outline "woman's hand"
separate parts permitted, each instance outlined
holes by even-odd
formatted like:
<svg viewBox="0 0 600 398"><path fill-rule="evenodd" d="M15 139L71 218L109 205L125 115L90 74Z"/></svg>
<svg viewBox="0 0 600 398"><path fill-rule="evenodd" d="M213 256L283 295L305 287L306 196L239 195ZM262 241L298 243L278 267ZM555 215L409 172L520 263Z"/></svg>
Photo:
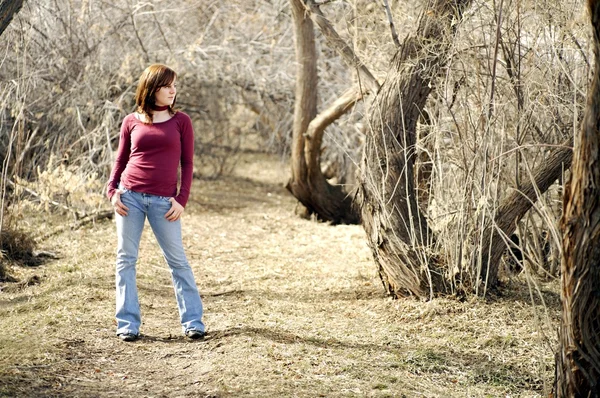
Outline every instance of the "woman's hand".
<svg viewBox="0 0 600 398"><path fill-rule="evenodd" d="M174 222L172 221L176 221L180 218L184 211L184 207L180 204L173 198L168 199L171 203L171 209L165 214L165 218L169 221Z"/></svg>
<svg viewBox="0 0 600 398"><path fill-rule="evenodd" d="M122 190L118 189L117 189L113 195L111 199L111 202L117 214L121 216L127 216L128 212L128 207L124 205L121 201L120 197L123 192Z"/></svg>

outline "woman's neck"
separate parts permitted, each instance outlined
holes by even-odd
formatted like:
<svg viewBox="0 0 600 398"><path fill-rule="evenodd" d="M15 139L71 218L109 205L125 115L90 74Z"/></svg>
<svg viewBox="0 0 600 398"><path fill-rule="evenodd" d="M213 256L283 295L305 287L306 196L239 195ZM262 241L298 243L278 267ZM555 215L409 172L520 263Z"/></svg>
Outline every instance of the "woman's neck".
<svg viewBox="0 0 600 398"><path fill-rule="evenodd" d="M151 107L153 111L158 112L160 112L168 110L170 106L168 105L161 105L163 106L156 105L152 105Z"/></svg>
<svg viewBox="0 0 600 398"><path fill-rule="evenodd" d="M167 110L163 110L165 111L154 111L152 117L153 124L154 123L158 123L166 121L172 118L174 116Z"/></svg>

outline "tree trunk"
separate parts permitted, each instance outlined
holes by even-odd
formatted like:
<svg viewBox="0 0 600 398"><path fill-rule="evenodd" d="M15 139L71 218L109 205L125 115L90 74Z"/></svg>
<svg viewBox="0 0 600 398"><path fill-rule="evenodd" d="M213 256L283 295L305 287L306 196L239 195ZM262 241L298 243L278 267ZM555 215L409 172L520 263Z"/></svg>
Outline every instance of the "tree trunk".
<svg viewBox="0 0 600 398"><path fill-rule="evenodd" d="M561 225L563 236L563 252L561 268L562 298L563 309L560 331L560 347L556 357L555 397L600 397L600 296L598 292L600 282L600 81L600 0L588 0L594 36L595 69L592 87L588 99L583 124L575 143L571 177L565 189Z"/></svg>
<svg viewBox="0 0 600 398"><path fill-rule="evenodd" d="M392 70L382 86L369 111L369 133L365 144L357 200L362 212L363 223L383 284L390 294L397 297L412 294L423 297L447 291L445 273L442 266L430 251L434 238L417 204L414 179L415 146L417 121L422 112L439 69L444 65L456 23L471 0L435 0L430 8L423 10L415 37L407 37L392 62Z"/></svg>
<svg viewBox="0 0 600 398"><path fill-rule="evenodd" d="M25 0L0 0L0 37L12 20L13 16L17 14L21 8Z"/></svg>
<svg viewBox="0 0 600 398"><path fill-rule="evenodd" d="M328 109L322 117L316 120L317 114L317 57L315 43L313 22L302 0L290 0L295 29L297 69L293 132L291 154L291 167L292 175L286 187L306 208L312 214L316 214L320 219L336 223L359 223L359 214L352 206L352 198L338 186L330 185L321 171L320 156L322 138L324 129L342 114L358 100L360 96L346 93Z"/></svg>

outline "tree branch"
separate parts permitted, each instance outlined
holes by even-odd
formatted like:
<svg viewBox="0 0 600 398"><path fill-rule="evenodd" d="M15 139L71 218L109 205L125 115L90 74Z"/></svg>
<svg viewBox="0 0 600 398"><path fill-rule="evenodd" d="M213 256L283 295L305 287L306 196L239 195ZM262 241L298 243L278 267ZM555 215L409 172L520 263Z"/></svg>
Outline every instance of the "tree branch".
<svg viewBox="0 0 600 398"><path fill-rule="evenodd" d="M357 102L361 100L363 96L358 87L352 87L343 94L326 109L317 115L310 123L305 134L306 142L305 148L306 164L318 164L316 159L319 155L321 146L322 139L325 129L354 106Z"/></svg>
<svg viewBox="0 0 600 398"><path fill-rule="evenodd" d="M396 46L396 47L400 47L400 44L398 36L396 31L394 21L393 23L393 18L389 4L387 0L383 0L383 6L384 6L391 30L392 38Z"/></svg>
<svg viewBox="0 0 600 398"><path fill-rule="evenodd" d="M349 66L356 69L361 79L366 82L367 90L363 93L377 93L380 87L379 83L364 64L339 35L328 20L321 11L318 4L313 0L306 0L306 5L313 16L313 20L317 25L331 48L335 50Z"/></svg>

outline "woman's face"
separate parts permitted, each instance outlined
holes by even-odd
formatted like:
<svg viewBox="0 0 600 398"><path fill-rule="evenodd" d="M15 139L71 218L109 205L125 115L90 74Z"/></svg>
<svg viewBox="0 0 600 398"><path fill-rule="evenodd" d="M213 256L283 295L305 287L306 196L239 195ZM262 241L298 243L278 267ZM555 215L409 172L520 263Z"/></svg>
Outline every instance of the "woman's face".
<svg viewBox="0 0 600 398"><path fill-rule="evenodd" d="M176 94L176 79L170 85L161 87L156 91L155 96L155 104L158 106L172 105L174 101Z"/></svg>

